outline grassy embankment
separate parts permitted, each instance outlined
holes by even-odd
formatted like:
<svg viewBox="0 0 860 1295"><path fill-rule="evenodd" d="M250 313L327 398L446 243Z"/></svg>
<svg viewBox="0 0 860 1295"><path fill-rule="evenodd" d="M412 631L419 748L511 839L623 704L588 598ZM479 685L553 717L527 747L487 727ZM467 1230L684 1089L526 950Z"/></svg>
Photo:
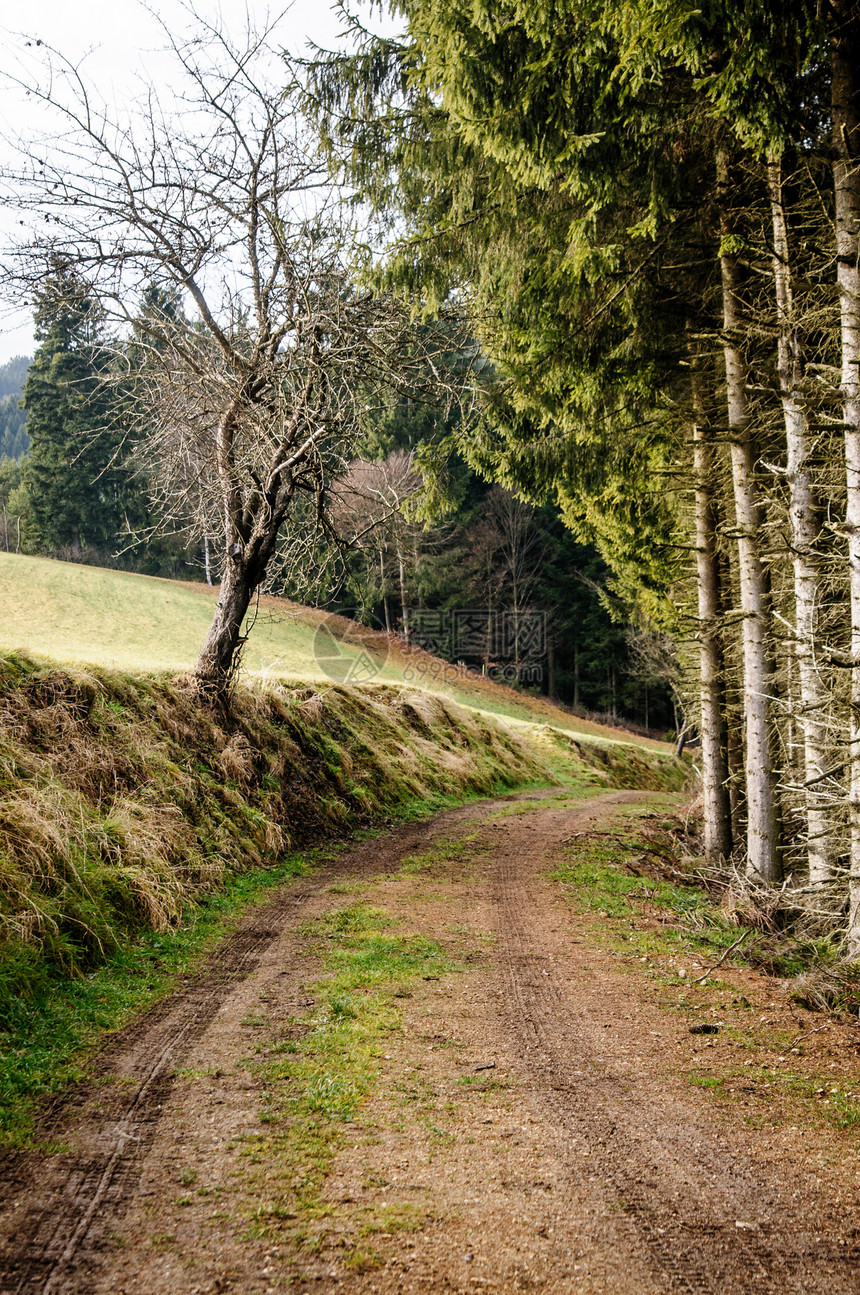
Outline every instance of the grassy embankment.
<svg viewBox="0 0 860 1295"><path fill-rule="evenodd" d="M224 920L268 886L307 868L307 857L295 853L397 815L416 814L453 800L528 784L677 786L685 771L664 749L571 731L568 717L496 686L458 677L449 688L473 703L466 709L441 692L426 692L403 683L403 663L388 663L390 678L354 688L295 681L296 675L313 675L312 626L291 611L260 625L252 664L260 664L277 629L279 660L290 663L295 680L247 676L228 722L199 706L173 671L190 663L211 609L211 592L116 573L1 555L0 595L11 612L0 633L0 1010L7 1029L4 1067L15 1094L59 1073L55 1063L100 1028L111 1027L164 988L171 971L180 970ZM2 647L17 643L67 660L118 656L139 669L57 664ZM563 722L548 726L543 712Z"/></svg>
<svg viewBox="0 0 860 1295"><path fill-rule="evenodd" d="M130 671L183 671L193 665L212 616L217 590L202 584L184 583L30 557L0 553L0 651L20 649L65 664L87 663ZM525 733L548 724L582 742L631 744L666 755L665 745L567 714L542 698L534 698L452 666L421 651L406 651L401 643L367 629L361 637L380 660L379 681L416 687L499 719ZM262 597L243 660L246 673L260 680L330 682L315 660L314 638L321 621L332 622L355 634L356 624L285 600ZM343 647L345 658L356 657L362 645L356 641Z"/></svg>

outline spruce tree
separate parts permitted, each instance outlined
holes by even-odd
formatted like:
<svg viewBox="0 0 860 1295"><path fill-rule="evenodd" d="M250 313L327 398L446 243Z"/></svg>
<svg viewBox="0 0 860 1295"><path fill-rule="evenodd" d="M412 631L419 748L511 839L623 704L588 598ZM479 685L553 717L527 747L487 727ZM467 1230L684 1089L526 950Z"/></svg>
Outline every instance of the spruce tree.
<svg viewBox="0 0 860 1295"><path fill-rule="evenodd" d="M85 545L100 548L111 545L122 523L121 477L115 465L117 436L111 429L111 397L103 376L109 362L100 308L83 283L62 267L48 278L37 300L35 314L37 350L25 384L23 400L31 444L26 473L34 520L43 547L49 550L67 549L77 556Z"/></svg>

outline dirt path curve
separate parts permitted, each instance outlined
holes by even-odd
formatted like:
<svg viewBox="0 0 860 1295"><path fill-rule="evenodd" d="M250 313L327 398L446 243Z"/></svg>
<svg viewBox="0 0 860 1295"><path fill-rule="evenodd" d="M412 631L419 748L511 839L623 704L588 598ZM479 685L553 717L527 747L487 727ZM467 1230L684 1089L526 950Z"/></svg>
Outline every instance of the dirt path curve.
<svg viewBox="0 0 860 1295"><path fill-rule="evenodd" d="M641 1295L675 1291L767 1295L860 1292L857 1153L847 1137L823 1128L783 1130L746 1124L740 1111L720 1108L684 1078L699 1050L683 1019L660 1008L653 986L595 943L546 874L572 832L605 820L619 804L642 802L642 793L612 793L578 804L526 796L472 805L353 848L324 870L285 888L244 922L200 975L111 1042L101 1057L101 1078L78 1089L46 1118L44 1138L66 1146L54 1152L6 1153L0 1162L0 1292L135 1295L298 1289L367 1292L539 1291ZM403 929L423 931L448 945L467 971L427 980L421 993L403 996L402 1025L380 1059L381 1081L344 1137L312 1217L261 1226L254 1222L254 1202L278 1192L280 1165L245 1153L266 1109L266 1094L245 1061L255 1047L248 1031L289 1031L314 994L321 968L302 933L309 921L358 897L391 913ZM401 861L453 837L468 843L410 870ZM759 977L760 1002L772 1009L773 983Z"/></svg>

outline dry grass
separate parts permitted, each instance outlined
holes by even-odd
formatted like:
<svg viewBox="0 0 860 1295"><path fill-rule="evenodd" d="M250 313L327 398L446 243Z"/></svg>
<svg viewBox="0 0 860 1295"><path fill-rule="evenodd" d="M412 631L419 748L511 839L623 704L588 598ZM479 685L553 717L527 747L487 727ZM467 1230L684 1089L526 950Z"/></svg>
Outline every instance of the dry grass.
<svg viewBox="0 0 860 1295"><path fill-rule="evenodd" d="M541 722L490 718L486 706L462 708L443 695L384 681L353 687L246 677L235 696L229 721L200 705L179 674L134 674L100 665L61 666L14 651L0 656L0 999L39 988L47 966L74 974L88 970L139 931L168 929L181 921L183 913L238 873L272 865L286 853L380 818L411 803L470 794L537 781L602 786L677 787L686 770L663 753L617 742L600 743ZM104 581L125 580L131 638L135 633L134 596L160 585L179 608L183 596L202 599L198 591L120 573L43 563L81 589L104 594ZM104 615L106 642L117 626L109 605ZM509 691L477 681L488 696Z"/></svg>
<svg viewBox="0 0 860 1295"><path fill-rule="evenodd" d="M180 684L165 677L136 677L93 667L87 671L47 668L17 653L0 658L0 962L7 968L6 992L16 993L38 978L41 963L63 964L71 974L90 967L136 930L165 928L179 921L183 911L235 872L272 863L286 851L354 827L416 801L472 793L547 777L547 769L525 742L440 698L422 697L419 704L394 687L245 687L237 691L229 725L201 706Z"/></svg>

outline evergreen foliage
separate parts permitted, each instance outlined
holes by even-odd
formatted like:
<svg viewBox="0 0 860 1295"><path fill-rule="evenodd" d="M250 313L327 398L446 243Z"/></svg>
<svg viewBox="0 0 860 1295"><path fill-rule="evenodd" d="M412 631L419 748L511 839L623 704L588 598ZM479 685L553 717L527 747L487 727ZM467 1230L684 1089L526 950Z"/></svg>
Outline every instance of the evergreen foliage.
<svg viewBox="0 0 860 1295"><path fill-rule="evenodd" d="M32 361L29 357L17 356L0 366L0 399L10 396L16 396L20 397L29 368Z"/></svg>
<svg viewBox="0 0 860 1295"><path fill-rule="evenodd" d="M15 393L0 398L0 457L7 457L18 460L26 454L29 446L29 438L26 428L26 415L20 406L20 396Z"/></svg>
<svg viewBox="0 0 860 1295"><path fill-rule="evenodd" d="M103 321L97 302L70 270L60 267L45 283L35 309L37 350L25 383L23 398L31 444L26 471L34 523L41 544L50 550L67 548L75 555L85 546L110 549L123 525L124 481L117 462L120 445L110 390L103 378L110 361L104 340Z"/></svg>
<svg viewBox="0 0 860 1295"><path fill-rule="evenodd" d="M429 311L448 291L467 295L482 344L492 357L482 423L462 450L481 472L536 501L554 497L579 541L595 543L627 596L635 589L657 619L672 620L666 592L677 570L679 530L672 487L679 427L669 412L677 402L678 360L685 350L686 324L700 303L702 198L709 126L691 111L690 78L677 74L668 97L635 92L618 73L618 43L594 25L592 7L515 5L501 18L493 5L460 6L412 1L396 6L409 23L405 42L367 40L360 52L311 68L311 94L333 157L344 161L345 173L382 215L393 208L407 219L407 234L393 240L382 280L419 296ZM682 166L676 143L686 136Z"/></svg>
<svg viewBox="0 0 860 1295"><path fill-rule="evenodd" d="M16 356L0 367L0 458L20 459L27 451L29 444L29 438L26 431L26 414L19 405L27 372L31 362L28 357Z"/></svg>

